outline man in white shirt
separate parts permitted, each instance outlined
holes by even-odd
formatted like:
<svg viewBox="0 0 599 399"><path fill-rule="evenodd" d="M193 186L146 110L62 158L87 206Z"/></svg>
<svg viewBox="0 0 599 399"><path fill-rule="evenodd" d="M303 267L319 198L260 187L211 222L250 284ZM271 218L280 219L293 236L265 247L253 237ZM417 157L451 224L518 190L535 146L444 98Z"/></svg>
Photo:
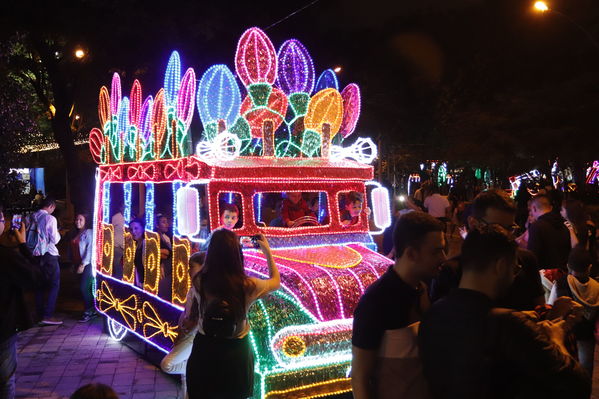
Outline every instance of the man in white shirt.
<svg viewBox="0 0 599 399"><path fill-rule="evenodd" d="M32 252L39 265L44 279L44 285L36 290L36 309L42 325L58 325L64 322L55 318L54 313L60 286L60 277L59 254L56 244L59 242L61 237L58 231L56 218L51 215L54 211L56 207L56 203L54 199L47 197L41 201L41 209L32 215L32 224L28 230L37 237L33 240L34 246ZM47 300L44 305L44 297L47 291ZM28 242L32 241L28 237Z"/></svg>
<svg viewBox="0 0 599 399"><path fill-rule="evenodd" d="M427 197L424 201L424 206L429 214L434 217L438 219L443 219L448 218L450 207L451 206L447 198L447 197L440 195L438 187L434 186L433 185L432 190L433 194Z"/></svg>

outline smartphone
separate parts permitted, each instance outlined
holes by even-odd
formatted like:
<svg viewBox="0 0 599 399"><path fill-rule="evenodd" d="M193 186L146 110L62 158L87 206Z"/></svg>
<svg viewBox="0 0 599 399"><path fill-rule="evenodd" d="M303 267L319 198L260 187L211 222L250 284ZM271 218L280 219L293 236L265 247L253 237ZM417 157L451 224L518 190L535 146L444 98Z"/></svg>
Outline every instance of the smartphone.
<svg viewBox="0 0 599 399"><path fill-rule="evenodd" d="M260 235L254 235L250 237L253 247L257 249L260 248L258 241L260 239Z"/></svg>
<svg viewBox="0 0 599 399"><path fill-rule="evenodd" d="M14 216L13 214L11 225L12 229L18 230L21 228L22 216L21 214L15 214Z"/></svg>

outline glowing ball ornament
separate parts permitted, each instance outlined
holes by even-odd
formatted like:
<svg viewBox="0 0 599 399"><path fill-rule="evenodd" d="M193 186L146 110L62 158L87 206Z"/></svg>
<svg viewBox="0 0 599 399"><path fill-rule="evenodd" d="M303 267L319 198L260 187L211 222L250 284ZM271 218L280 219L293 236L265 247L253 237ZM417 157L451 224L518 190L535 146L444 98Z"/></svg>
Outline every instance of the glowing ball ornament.
<svg viewBox="0 0 599 399"><path fill-rule="evenodd" d="M277 75L277 56L273 44L265 33L257 27L246 30L239 40L235 57L235 62L237 74L239 78L245 86L256 83L264 83L273 84Z"/></svg>
<svg viewBox="0 0 599 399"><path fill-rule="evenodd" d="M283 123L288 105L287 97L284 92L277 88L272 88L268 100L266 107L255 107L253 100L250 96L246 96L241 105L241 114L245 117L251 128L251 133L254 138L262 138L264 123L267 119L273 121L273 131L275 130Z"/></svg>
<svg viewBox="0 0 599 399"><path fill-rule="evenodd" d="M197 98L197 107L200 118L205 127L210 123L220 120L224 120L227 128L233 126L239 114L241 103L241 96L239 88L234 76L226 65L219 64L211 66L203 75L198 85Z"/></svg>
<svg viewBox="0 0 599 399"><path fill-rule="evenodd" d="M355 129L360 113L361 103L360 90L358 86L352 83L345 87L341 93L341 96L343 100L343 117L339 132L343 138L345 138L352 134Z"/></svg>
<svg viewBox="0 0 599 399"><path fill-rule="evenodd" d="M336 74L332 69L328 69L324 71L319 77L316 84L315 91L317 92L328 88L332 88L338 91L339 86Z"/></svg>

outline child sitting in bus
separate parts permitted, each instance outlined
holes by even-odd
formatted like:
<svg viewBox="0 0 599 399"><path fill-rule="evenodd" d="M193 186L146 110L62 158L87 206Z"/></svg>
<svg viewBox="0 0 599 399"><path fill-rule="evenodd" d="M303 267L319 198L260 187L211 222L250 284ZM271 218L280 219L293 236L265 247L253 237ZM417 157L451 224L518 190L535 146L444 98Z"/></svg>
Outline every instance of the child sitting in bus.
<svg viewBox="0 0 599 399"><path fill-rule="evenodd" d="M315 216L315 214L311 211L306 202L302 197L302 192L289 192L286 194L287 198L283 202L281 213L282 218L284 226L288 227L292 227L297 219L307 216Z"/></svg>
<svg viewBox="0 0 599 399"><path fill-rule="evenodd" d="M341 223L345 226L349 226L357 224L359 221L363 206L363 196L360 192L352 191L345 197L344 208L345 208L341 213ZM367 215L370 214L370 209L366 207L365 212Z"/></svg>
<svg viewBox="0 0 599 399"><path fill-rule="evenodd" d="M239 219L239 209L235 204L224 203L220 208L220 221L221 227L230 230L234 229Z"/></svg>

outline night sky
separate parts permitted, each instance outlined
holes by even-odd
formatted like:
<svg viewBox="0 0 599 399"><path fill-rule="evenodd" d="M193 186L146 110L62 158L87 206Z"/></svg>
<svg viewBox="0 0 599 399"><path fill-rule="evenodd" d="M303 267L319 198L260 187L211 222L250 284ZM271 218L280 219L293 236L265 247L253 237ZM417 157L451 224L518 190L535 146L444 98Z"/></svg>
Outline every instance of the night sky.
<svg viewBox="0 0 599 399"><path fill-rule="evenodd" d="M3 37L17 30L36 30L60 39L56 44L66 51L79 43L88 49L90 56L71 73L76 93L76 104L88 128L96 126L97 93L101 85L109 85L111 73L117 71L123 76L123 88L129 88L134 78L140 78L145 93L155 93L161 85L168 56L173 49L180 50L184 67L193 66L199 76L213 63L226 63L232 70L236 43L243 31L252 26L264 28L277 48L287 38L297 38L309 49L316 64L317 75L324 69L340 65L343 69L339 76L341 88L354 81L362 87L363 109L356 135L382 137L388 151L404 154L409 162L422 157L486 162L505 168L523 168L537 165L554 156L570 159L578 157L586 161L598 154L599 98L599 49L576 25L553 13L539 15L532 12L532 2L521 0L466 0L360 1L320 0L273 26L269 27L312 1L250 2L190 2L172 1L157 3L87 0L65 8L54 1L44 10L22 1L13 3L3 14ZM551 1L551 7L568 15L599 40L599 2L591 0Z"/></svg>

